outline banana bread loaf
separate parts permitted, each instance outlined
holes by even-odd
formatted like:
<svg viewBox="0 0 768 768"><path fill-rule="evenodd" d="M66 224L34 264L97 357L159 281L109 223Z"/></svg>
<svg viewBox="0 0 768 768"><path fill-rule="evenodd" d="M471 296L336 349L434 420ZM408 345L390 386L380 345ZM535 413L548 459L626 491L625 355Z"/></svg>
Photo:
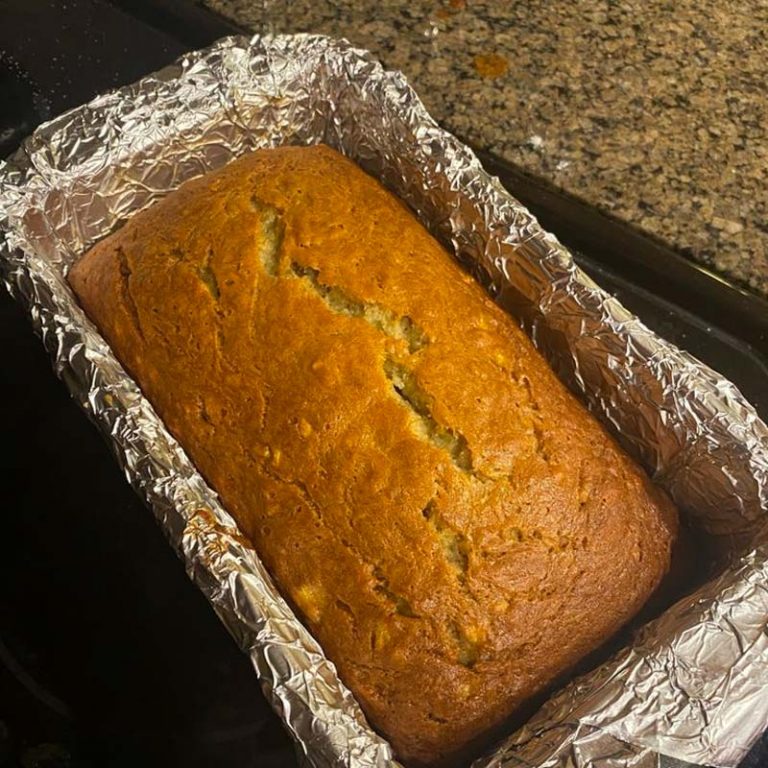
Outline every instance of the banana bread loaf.
<svg viewBox="0 0 768 768"><path fill-rule="evenodd" d="M643 605L668 568L678 518L672 506L557 379L515 322L463 271L396 198L351 162L325 146L257 151L178 189L92 248L71 270L69 278L80 302L250 540L286 596L327 653L377 729L389 738L401 759L422 765L445 760L506 717L622 626Z"/></svg>

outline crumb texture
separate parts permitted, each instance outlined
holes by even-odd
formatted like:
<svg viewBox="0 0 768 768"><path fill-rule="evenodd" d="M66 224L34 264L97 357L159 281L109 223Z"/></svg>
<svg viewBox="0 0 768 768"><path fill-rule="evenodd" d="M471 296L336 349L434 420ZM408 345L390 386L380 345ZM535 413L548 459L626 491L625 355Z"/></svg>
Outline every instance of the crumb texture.
<svg viewBox="0 0 768 768"><path fill-rule="evenodd" d="M668 567L676 521L672 507L559 382L515 323L465 274L397 199L346 159L326 147L261 150L180 188L94 247L70 272L70 281L83 306L253 544L281 588L356 694L374 727L390 739L401 758L419 765L446 760L501 720L622 626L644 603Z"/></svg>

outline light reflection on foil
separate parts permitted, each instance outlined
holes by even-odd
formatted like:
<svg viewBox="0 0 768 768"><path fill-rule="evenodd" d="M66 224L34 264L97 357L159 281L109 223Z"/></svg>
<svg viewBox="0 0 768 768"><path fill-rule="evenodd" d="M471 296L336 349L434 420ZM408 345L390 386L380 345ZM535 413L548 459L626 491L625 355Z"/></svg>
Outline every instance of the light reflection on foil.
<svg viewBox="0 0 768 768"><path fill-rule="evenodd" d="M389 746L369 729L353 697L337 678L336 671L278 594L250 546L74 301L63 277L71 263L124 219L182 183L257 147L325 142L344 152L393 189L522 324L559 374L670 493L695 524L720 538L733 552L731 568L642 630L633 646L562 690L524 727L476 766L600 766L604 768L656 768L682 761L735 766L768 721L768 538L760 532L768 499L768 430L732 384L652 333L582 273L565 250L479 164L471 151L433 123L401 74L384 71L368 54L327 38L299 35L226 39L122 90L110 93L39 128L10 161L0 167L0 266L6 286L26 305L60 375L91 418L106 432L131 484L147 499L188 571L253 662L266 693L296 739L299 749L315 766L381 766L394 764Z"/></svg>

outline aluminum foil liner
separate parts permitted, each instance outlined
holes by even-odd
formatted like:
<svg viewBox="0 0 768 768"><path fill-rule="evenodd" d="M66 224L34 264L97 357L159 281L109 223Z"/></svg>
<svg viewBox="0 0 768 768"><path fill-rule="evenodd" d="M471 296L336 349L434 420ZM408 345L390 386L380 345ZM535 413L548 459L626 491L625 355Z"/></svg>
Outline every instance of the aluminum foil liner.
<svg viewBox="0 0 768 768"><path fill-rule="evenodd" d="M93 243L163 194L255 147L325 142L344 152L392 188L523 325L557 371L688 514L693 524L718 537L731 556L721 575L643 629L632 646L555 695L527 725L476 766L600 766L604 768L654 768L679 761L734 767L768 722L768 535L762 533L768 501L768 430L732 384L653 333L583 274L562 246L482 168L470 150L435 124L400 74L385 71L364 52L323 37L300 35L225 39L129 87L105 95L39 128L0 170L0 227L4 232L0 261L4 282L26 307L62 378L90 417L106 432L129 481L147 499L193 578L254 664L269 698L313 766L392 766L391 748L367 726L359 707L317 645L282 600L250 546L78 306L64 279L68 268Z"/></svg>

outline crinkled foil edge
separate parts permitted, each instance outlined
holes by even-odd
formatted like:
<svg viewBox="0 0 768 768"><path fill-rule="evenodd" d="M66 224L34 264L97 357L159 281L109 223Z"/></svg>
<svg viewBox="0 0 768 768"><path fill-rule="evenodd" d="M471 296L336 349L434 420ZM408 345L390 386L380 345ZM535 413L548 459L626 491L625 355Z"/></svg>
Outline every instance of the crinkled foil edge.
<svg viewBox="0 0 768 768"><path fill-rule="evenodd" d="M716 578L642 629L632 646L560 691L521 729L475 766L588 766L650 768L670 758L717 766L735 766L768 721L768 563L764 512L768 498L768 429L732 384L687 354L655 335L577 268L567 251L482 168L470 150L436 125L400 73L387 72L365 52L322 36L299 35L224 39L135 84L103 96L40 127L0 170L0 269L7 287L27 308L59 374L88 415L106 433L130 483L148 501L191 576L253 663L267 695L312 765L395 766L389 745L368 727L358 705L316 643L282 599L252 549L75 301L64 280L68 265L125 218L183 182L256 147L324 141L343 151L396 192L526 329L558 373L672 496L693 522L730 548L730 565Z"/></svg>

